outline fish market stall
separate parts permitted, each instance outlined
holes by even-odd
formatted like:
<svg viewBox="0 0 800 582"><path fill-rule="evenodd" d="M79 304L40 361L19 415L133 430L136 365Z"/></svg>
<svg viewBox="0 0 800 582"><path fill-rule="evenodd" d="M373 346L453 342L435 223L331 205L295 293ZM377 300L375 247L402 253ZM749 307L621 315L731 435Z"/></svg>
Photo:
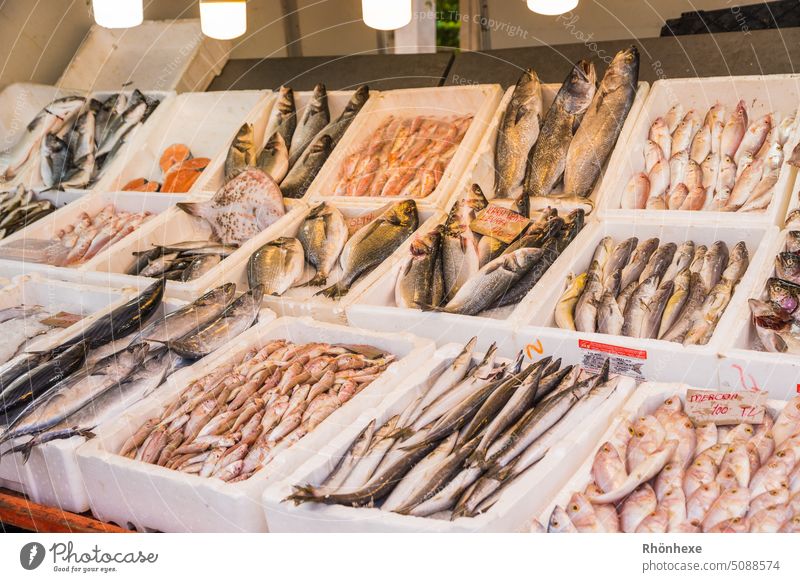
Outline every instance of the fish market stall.
<svg viewBox="0 0 800 582"><path fill-rule="evenodd" d="M800 427L797 411L800 400L766 400L763 421L728 422L721 426L692 418L688 403L688 384L647 382L639 386L600 438L576 437L577 444L591 453L556 495L537 507L531 531L569 532L706 533L758 532L762 533L797 532L800 521L800 494L796 456L800 442L797 432Z"/></svg>
<svg viewBox="0 0 800 582"><path fill-rule="evenodd" d="M267 526L259 500L265 485L284 478L367 410L374 410L413 371L424 366L433 344L408 334L384 334L318 322L305 318L281 318L273 322L258 325L227 345L225 351L173 376L162 390L127 411L104 437L94 439L79 449L78 457L94 515L103 520L132 525L143 532L150 528L166 531L266 531ZM275 364L292 360L314 350L316 365L305 370L298 362L285 369ZM307 382L314 374L315 406L305 400L312 386ZM341 354L336 361L324 354L331 349ZM249 375L243 379L229 373L233 369ZM273 393L273 407L261 409ZM242 361L249 353L252 357L249 363ZM362 392L356 386L367 383Z"/></svg>
<svg viewBox="0 0 800 582"><path fill-rule="evenodd" d="M539 498L549 498L577 467L583 455L571 445L570 436L580 424L582 434L599 436L636 386L632 379L619 377L609 379L607 366L596 375L548 356L532 363L520 352L514 360L496 357L493 346L484 355L475 351L475 337L465 346L450 343L433 354L433 366L415 373L377 410L369 410L288 478L266 489L262 499L270 532L420 532L517 531Z"/></svg>
<svg viewBox="0 0 800 582"><path fill-rule="evenodd" d="M664 220L699 221L760 225L781 224L797 170L786 163L799 139L797 118L798 88L796 79L788 75L772 76L660 80L654 84L643 110L601 188L601 214L614 218L636 218L650 216Z"/></svg>
<svg viewBox="0 0 800 582"><path fill-rule="evenodd" d="M471 158L501 97L499 85L477 85L465 87L449 87L408 89L383 92L368 101L364 114L358 117L306 193L307 201L345 202L355 197L380 206L396 197L417 198L422 207L440 208L444 206L465 166Z"/></svg>
<svg viewBox="0 0 800 582"><path fill-rule="evenodd" d="M18 357L4 367L3 407L5 429L0 433L2 479L6 486L23 492L36 502L78 512L87 511L89 503L83 478L76 463L75 450L85 439L104 434L107 425L129 407L164 386L163 382L176 370L217 350L222 349L257 320L267 322L274 318L274 313L260 307L260 294L244 293L234 300L235 285L224 285L189 304L163 298L164 286L162 280L140 292L120 291L117 299L48 341L37 344L38 353ZM97 290L71 285L72 302L87 301L97 296ZM47 282L45 293L67 283ZM32 387L29 391L18 388L28 382ZM51 299L46 305L61 305ZM24 359L39 358L31 363Z"/></svg>

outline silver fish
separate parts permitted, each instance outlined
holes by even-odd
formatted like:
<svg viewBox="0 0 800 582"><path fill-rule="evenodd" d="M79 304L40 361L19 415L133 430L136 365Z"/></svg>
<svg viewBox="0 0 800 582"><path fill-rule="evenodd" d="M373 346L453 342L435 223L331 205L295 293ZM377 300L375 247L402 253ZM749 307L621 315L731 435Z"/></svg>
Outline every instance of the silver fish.
<svg viewBox="0 0 800 582"><path fill-rule="evenodd" d="M220 255L212 254L204 254L195 257L184 270L181 276L181 281L186 282L197 280L207 274L215 267L219 265L223 259Z"/></svg>
<svg viewBox="0 0 800 582"><path fill-rule="evenodd" d="M431 284L435 276L434 272L439 266L438 258L440 251L442 234L444 229L444 225L440 225L423 236L419 236L413 240L410 246L409 255L399 269L395 289L395 301L398 307L411 308L418 308L422 306L429 306L438 307L443 296L433 297L434 288Z"/></svg>
<svg viewBox="0 0 800 582"><path fill-rule="evenodd" d="M305 265L303 247L298 239L290 237L280 237L265 244L253 253L248 261L247 275L250 288L262 287L265 294L280 296L296 284L302 277Z"/></svg>
<svg viewBox="0 0 800 582"><path fill-rule="evenodd" d="M267 142L262 150L258 155L255 165L260 169L271 176L276 183L280 183L289 171L289 161L288 150L283 136L280 131L276 131Z"/></svg>
<svg viewBox="0 0 800 582"><path fill-rule="evenodd" d="M330 136L324 134L307 148L307 155L297 163L293 165L281 182L281 191L286 198L302 198L308 190L333 149L333 143Z"/></svg>
<svg viewBox="0 0 800 582"><path fill-rule="evenodd" d="M330 115L327 98L327 93L325 85L320 83L315 86L311 101L306 107L292 137L289 149L291 156L290 165L294 164L315 137L330 121Z"/></svg>
<svg viewBox="0 0 800 582"><path fill-rule="evenodd" d="M254 139L254 129L252 124L248 123L244 123L239 129L230 146L226 157L224 171L224 177L226 182L231 180L247 168L257 166L257 154Z"/></svg>
<svg viewBox="0 0 800 582"><path fill-rule="evenodd" d="M658 288L660 278L656 275L652 275L639 284L631 296L626 305L624 313L624 323L622 329L622 335L630 337L642 337L641 335L645 319L649 313L649 306Z"/></svg>
<svg viewBox="0 0 800 582"><path fill-rule="evenodd" d="M478 236L471 230L470 225L477 213L487 207L488 203L481 189L477 184L473 184L469 191L456 201L450 211L446 221L442 245L442 260L445 286L448 297L452 297L468 279L472 277L481 268L478 245Z"/></svg>
<svg viewBox="0 0 800 582"><path fill-rule="evenodd" d="M651 257L658 248L660 243L659 238L652 238L638 244L629 262L622 271L622 276L620 285L623 290L633 281L639 281L641 274L646 267Z"/></svg>
<svg viewBox="0 0 800 582"><path fill-rule="evenodd" d="M705 288L709 290L713 288L721 278L722 273L727 265L729 257L729 253L727 245L722 241L716 241L705 254L700 273Z"/></svg>
<svg viewBox="0 0 800 582"><path fill-rule="evenodd" d="M321 286L325 284L339 257L348 239L348 228L344 217L338 209L326 203L321 203L310 211L298 230L297 237L301 244L305 253L305 260L316 268L316 274L307 284L313 286Z"/></svg>
<svg viewBox="0 0 800 582"><path fill-rule="evenodd" d="M649 303L640 331L639 337L646 338L656 338L662 321L662 316L669 300L672 296L675 285L672 280L665 280L659 286Z"/></svg>

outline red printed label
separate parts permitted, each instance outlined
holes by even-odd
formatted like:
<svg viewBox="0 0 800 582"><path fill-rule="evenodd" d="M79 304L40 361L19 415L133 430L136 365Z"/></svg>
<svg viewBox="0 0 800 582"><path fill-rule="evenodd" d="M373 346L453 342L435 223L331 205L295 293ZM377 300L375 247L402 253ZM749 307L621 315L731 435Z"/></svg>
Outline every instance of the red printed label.
<svg viewBox="0 0 800 582"><path fill-rule="evenodd" d="M597 351L619 356L645 360L647 359L647 354L646 350L640 350L585 340L579 340L578 342L579 348L588 350Z"/></svg>

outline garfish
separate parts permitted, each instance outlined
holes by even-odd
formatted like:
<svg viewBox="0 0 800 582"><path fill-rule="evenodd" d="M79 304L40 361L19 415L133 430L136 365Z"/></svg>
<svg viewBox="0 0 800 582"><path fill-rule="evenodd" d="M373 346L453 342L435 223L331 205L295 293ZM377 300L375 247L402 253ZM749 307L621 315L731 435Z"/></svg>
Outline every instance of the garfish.
<svg viewBox="0 0 800 582"><path fill-rule="evenodd" d="M305 253L305 260L316 268L316 274L307 284L311 286L321 286L326 284L327 279L334 267L348 239L348 229L345 219L340 210L333 206L324 202L310 210L308 214L298 230L297 237L301 244Z"/></svg>
<svg viewBox="0 0 800 582"><path fill-rule="evenodd" d="M633 103L636 94L639 70L639 54L636 46L632 46L617 53L608 68L581 123L572 140L567 155L564 177L564 190L567 194L587 197L591 191L604 164L616 142Z"/></svg>
<svg viewBox="0 0 800 582"><path fill-rule="evenodd" d="M251 288L261 287L265 294L280 296L299 282L302 277L305 265L303 247L298 239L291 237L280 237L263 245L251 255L248 261L247 272L248 282Z"/></svg>
<svg viewBox="0 0 800 582"><path fill-rule="evenodd" d="M400 244L418 228L418 216L416 204L413 200L404 200L393 204L377 218L354 233L346 243L339 257L339 261L343 271L341 279L335 284L318 292L328 297L340 297L346 294L355 280L375 267L393 253Z"/></svg>

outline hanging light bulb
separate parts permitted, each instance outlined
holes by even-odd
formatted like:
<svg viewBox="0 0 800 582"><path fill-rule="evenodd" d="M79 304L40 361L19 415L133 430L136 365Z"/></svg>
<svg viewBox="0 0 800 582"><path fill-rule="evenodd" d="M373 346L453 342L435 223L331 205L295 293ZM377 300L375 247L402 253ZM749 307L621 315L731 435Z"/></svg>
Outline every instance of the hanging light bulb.
<svg viewBox="0 0 800 582"><path fill-rule="evenodd" d="M362 13L365 24L370 27L379 30L393 30L401 28L409 24L412 18L412 0L362 0Z"/></svg>
<svg viewBox="0 0 800 582"><path fill-rule="evenodd" d="M527 5L530 10L536 13L544 15L559 15L573 10L578 4L580 0L527 0Z"/></svg>
<svg viewBox="0 0 800 582"><path fill-rule="evenodd" d="M107 28L128 28L137 26L141 24L143 20L143 11L142 0L92 0L93 13L96 23Z"/></svg>
<svg viewBox="0 0 800 582"><path fill-rule="evenodd" d="M243 35L247 29L247 13L245 0L200 0L201 31L208 37L223 40L230 40Z"/></svg>

